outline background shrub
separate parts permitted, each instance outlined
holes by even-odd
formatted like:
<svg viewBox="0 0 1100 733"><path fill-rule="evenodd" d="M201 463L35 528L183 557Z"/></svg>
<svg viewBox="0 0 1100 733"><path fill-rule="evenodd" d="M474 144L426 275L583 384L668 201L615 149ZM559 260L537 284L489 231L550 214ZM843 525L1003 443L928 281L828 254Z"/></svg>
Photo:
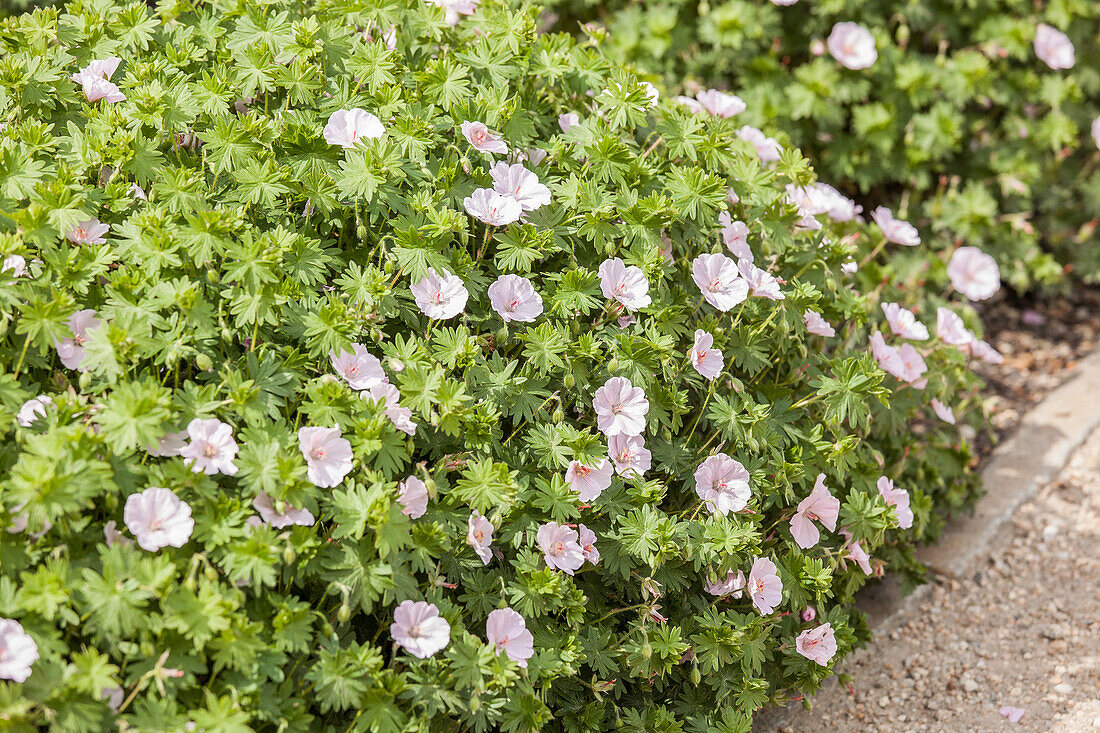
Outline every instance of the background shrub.
<svg viewBox="0 0 1100 733"><path fill-rule="evenodd" d="M907 385L877 367L868 339L901 346L883 320L879 302L894 292L887 276L863 293L842 268L871 233L800 213L788 188L813 181L808 162L790 145L774 165L763 166L732 120L695 114L654 94L635 73L563 34L538 35L529 10L448 7L383 0L159 4L80 1L3 20L0 35L0 368L0 559L0 642L11 655L0 690L0 713L13 729L100 730L258 730L746 730L754 708L817 688L842 656L868 636L850 596L882 568L918 578L911 545L937 533L940 510L964 505L976 493L967 442L930 410L935 397L976 421L966 353L935 336L915 343L928 366ZM723 311L701 297L693 269L698 256L726 257L720 215L747 222L747 244L761 269L756 294ZM595 466L605 458L617 418L651 451L651 468L580 498L564 477L573 460ZM630 422L599 406L617 377L643 390L648 406ZM763 569L774 561L781 594L718 594L715 584ZM524 215L511 183L492 195L492 165L519 159L540 183L522 179ZM728 469L722 515L697 494L696 472ZM463 122L483 122L511 152L480 153L463 133ZM689 356L703 347L722 353L717 378L704 378ZM635 279L621 292L600 281L618 257ZM821 539L804 550L792 540L792 520L817 527ZM807 332L808 308L836 327L831 338ZM570 527L583 524L584 558L577 568ZM829 623L838 651L814 642ZM500 144L466 126L482 148ZM877 352L895 375L901 359Z"/></svg>

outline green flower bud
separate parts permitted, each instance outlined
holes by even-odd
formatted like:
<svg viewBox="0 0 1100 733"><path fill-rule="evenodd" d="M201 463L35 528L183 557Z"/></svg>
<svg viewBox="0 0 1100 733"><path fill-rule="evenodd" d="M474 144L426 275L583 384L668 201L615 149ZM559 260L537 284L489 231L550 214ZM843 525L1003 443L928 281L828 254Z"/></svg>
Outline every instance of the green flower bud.
<svg viewBox="0 0 1100 733"><path fill-rule="evenodd" d="M619 362L617 357L613 357L607 364L607 368L609 373L613 375L618 371L619 367Z"/></svg>
<svg viewBox="0 0 1100 733"><path fill-rule="evenodd" d="M701 682L701 674L699 669L697 665L693 665L691 670L690 677L692 684L698 686Z"/></svg>
<svg viewBox="0 0 1100 733"><path fill-rule="evenodd" d="M289 564L293 563L296 557L296 552L294 548L289 544L287 544L284 549L282 557L285 564Z"/></svg>
<svg viewBox="0 0 1100 733"><path fill-rule="evenodd" d="M349 605L345 602L339 609L337 615L337 620L341 623L346 623L350 619L351 613L351 609Z"/></svg>
<svg viewBox="0 0 1100 733"><path fill-rule="evenodd" d="M195 357L195 364L198 369L202 371L211 371L213 367L213 363L211 359L208 355L200 353Z"/></svg>
<svg viewBox="0 0 1100 733"><path fill-rule="evenodd" d="M321 632L323 636L329 637L334 636L335 632L331 624L325 621L321 628Z"/></svg>
<svg viewBox="0 0 1100 733"><path fill-rule="evenodd" d="M647 642L643 644L641 649L642 657L647 660L651 658L652 654L652 646Z"/></svg>
<svg viewBox="0 0 1100 733"><path fill-rule="evenodd" d="M556 424L561 422L564 418L564 414L562 409L559 407L554 410L551 417L553 422Z"/></svg>
<svg viewBox="0 0 1100 733"><path fill-rule="evenodd" d="M567 371L563 379L563 385L568 389L574 388L575 383L575 378L572 371Z"/></svg>

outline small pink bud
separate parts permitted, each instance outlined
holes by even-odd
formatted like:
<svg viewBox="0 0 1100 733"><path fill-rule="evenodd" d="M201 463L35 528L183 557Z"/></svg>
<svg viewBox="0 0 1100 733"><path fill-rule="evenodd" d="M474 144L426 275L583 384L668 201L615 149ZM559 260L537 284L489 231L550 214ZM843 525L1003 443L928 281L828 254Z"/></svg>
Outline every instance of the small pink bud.
<svg viewBox="0 0 1100 733"><path fill-rule="evenodd" d="M816 617L816 610L811 606L807 606L801 613L801 617L804 622L808 623L813 621Z"/></svg>

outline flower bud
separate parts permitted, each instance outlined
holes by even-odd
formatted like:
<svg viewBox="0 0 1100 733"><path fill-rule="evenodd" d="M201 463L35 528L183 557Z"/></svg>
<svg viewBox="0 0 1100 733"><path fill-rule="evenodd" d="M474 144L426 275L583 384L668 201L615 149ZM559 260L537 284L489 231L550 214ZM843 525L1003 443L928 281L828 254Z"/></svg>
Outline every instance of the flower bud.
<svg viewBox="0 0 1100 733"><path fill-rule="evenodd" d="M284 549L282 556L284 563L288 565L294 562L296 556L296 552L293 546L289 544L287 544Z"/></svg>
<svg viewBox="0 0 1100 733"><path fill-rule="evenodd" d="M203 574L205 578L212 582L219 580L219 576L217 572L214 568L208 566L204 568Z"/></svg>
<svg viewBox="0 0 1100 733"><path fill-rule="evenodd" d="M617 357L613 357L607 364L607 369L610 374L614 375L618 371L619 367L619 362Z"/></svg>
<svg viewBox="0 0 1100 733"><path fill-rule="evenodd" d="M201 371L211 371L213 367L213 363L211 359L208 355L200 353L195 357L195 366Z"/></svg>
<svg viewBox="0 0 1100 733"><path fill-rule="evenodd" d="M812 606L807 606L801 613L801 617L804 622L812 622L816 617L816 609Z"/></svg>
<svg viewBox="0 0 1100 733"><path fill-rule="evenodd" d="M564 376L563 380L563 384L565 388L570 389L575 386L575 378L572 371L567 371Z"/></svg>
<svg viewBox="0 0 1100 733"><path fill-rule="evenodd" d="M341 623L346 623L350 619L351 613L351 609L348 603L345 601L340 607L337 614L337 620Z"/></svg>
<svg viewBox="0 0 1100 733"><path fill-rule="evenodd" d="M641 649L642 657L647 660L651 658L652 654L652 646L647 642L643 644Z"/></svg>
<svg viewBox="0 0 1100 733"><path fill-rule="evenodd" d="M83 371L80 375L78 379L78 384L82 392L88 389L91 383L92 378L92 374L88 371Z"/></svg>
<svg viewBox="0 0 1100 733"><path fill-rule="evenodd" d="M322 625L321 631L324 636L330 637L334 635L334 629L330 623L327 622Z"/></svg>
<svg viewBox="0 0 1100 733"><path fill-rule="evenodd" d="M551 418L552 418L552 422L556 424L561 422L564 418L564 414L562 409L559 407L553 411Z"/></svg>
<svg viewBox="0 0 1100 733"><path fill-rule="evenodd" d="M697 665L693 665L690 675L690 678L693 685L698 686L701 682L701 674Z"/></svg>

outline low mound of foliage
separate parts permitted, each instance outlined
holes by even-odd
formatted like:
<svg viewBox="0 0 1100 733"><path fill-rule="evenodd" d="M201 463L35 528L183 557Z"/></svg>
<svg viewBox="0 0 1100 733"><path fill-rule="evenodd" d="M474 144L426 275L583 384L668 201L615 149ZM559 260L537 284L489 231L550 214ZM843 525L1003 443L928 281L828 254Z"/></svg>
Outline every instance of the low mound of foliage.
<svg viewBox="0 0 1100 733"><path fill-rule="evenodd" d="M920 576L911 548L939 531L941 512L963 506L977 493L966 440L954 422L979 421L967 359L991 356L965 307L914 314L898 303L888 276L861 291L878 266L853 257L859 240L895 253L915 234L899 225L879 231L825 217L808 162L790 145L766 165L730 118L695 113L569 35L538 35L534 13L492 5L354 0L160 3L79 0L0 21L0 714L10 730L137 731L748 730L753 710L815 690L868 631L850 600L871 575Z"/></svg>

